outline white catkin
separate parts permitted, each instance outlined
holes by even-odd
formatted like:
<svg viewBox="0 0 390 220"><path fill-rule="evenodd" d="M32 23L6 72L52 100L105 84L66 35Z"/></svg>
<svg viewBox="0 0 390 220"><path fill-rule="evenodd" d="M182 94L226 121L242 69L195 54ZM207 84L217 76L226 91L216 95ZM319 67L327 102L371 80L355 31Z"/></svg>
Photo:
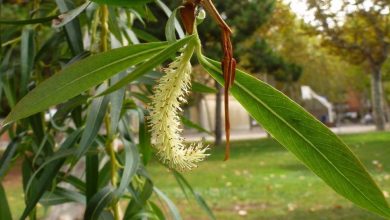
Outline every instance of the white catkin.
<svg viewBox="0 0 390 220"><path fill-rule="evenodd" d="M166 73L159 81L154 89L154 93L150 107L150 120L152 139L154 142L154 146L157 150L157 154L160 160L171 168L182 170L189 170L197 166L197 163L203 160L209 154L204 154L208 148L203 146L201 142L191 144L189 147L184 144L184 139L181 135L182 131L180 127L180 118L177 114L183 110L179 106L186 101L186 96L189 92L191 84L191 73L192 69L190 59L193 53L193 48L186 47L182 54L175 59L164 71Z"/></svg>

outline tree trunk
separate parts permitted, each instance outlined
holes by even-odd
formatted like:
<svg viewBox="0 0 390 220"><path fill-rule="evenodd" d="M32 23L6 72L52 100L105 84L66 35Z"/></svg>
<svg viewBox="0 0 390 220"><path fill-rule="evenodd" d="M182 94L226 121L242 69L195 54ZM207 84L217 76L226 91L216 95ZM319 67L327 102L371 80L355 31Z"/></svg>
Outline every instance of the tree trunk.
<svg viewBox="0 0 390 220"><path fill-rule="evenodd" d="M219 82L215 81L215 87L217 90L216 96L215 111L215 145L220 145L222 141L222 103L221 96L222 98L221 86L217 83Z"/></svg>
<svg viewBox="0 0 390 220"><path fill-rule="evenodd" d="M375 125L377 130L384 130L385 128L385 115L383 101L383 96L382 79L380 67L374 67L373 69L372 67L371 80L371 88L372 104L374 116Z"/></svg>

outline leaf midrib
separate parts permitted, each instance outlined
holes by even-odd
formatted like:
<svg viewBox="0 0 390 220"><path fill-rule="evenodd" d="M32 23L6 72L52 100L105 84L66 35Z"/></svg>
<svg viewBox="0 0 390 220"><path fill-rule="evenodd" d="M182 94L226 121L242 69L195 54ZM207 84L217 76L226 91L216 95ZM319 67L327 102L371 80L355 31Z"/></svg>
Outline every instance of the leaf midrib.
<svg viewBox="0 0 390 220"><path fill-rule="evenodd" d="M329 160L327 156L322 153L315 145L302 134L291 125L283 118L278 114L272 110L269 106L259 99L252 93L241 85L240 83L236 82L239 87L248 93L251 97L260 102L263 106L265 108L269 111L281 121L285 124L294 132L299 136L306 142L315 150L319 153L319 155L323 157L338 173L351 185L365 198L373 205L380 210L386 215L387 213L385 209L384 211L381 207L377 206L375 202L374 202L369 198L357 187L350 180L350 179L345 176L342 171L341 171Z"/></svg>
<svg viewBox="0 0 390 220"><path fill-rule="evenodd" d="M233 82L235 84L250 95L253 99L257 100L261 105L277 118L285 124L294 132L299 136L305 141L323 157L339 174L351 185L365 198L375 207L379 210L386 216L388 216L387 212L380 207L377 206L375 202L374 202L369 198L350 181L333 163L329 160L327 156L322 153L317 147L302 134L298 131L283 118L278 114L274 111L266 104L261 100L256 97L253 93L248 90L241 84L237 81ZM219 72L219 69L218 69L212 64L206 60L205 61L209 63L210 63L212 67L215 71Z"/></svg>
<svg viewBox="0 0 390 220"><path fill-rule="evenodd" d="M147 50L136 54L132 54L128 56L122 58L111 63L107 64L92 71L77 78L55 89L54 92L56 92L63 89L65 87L74 83L74 82L91 75L92 74L96 73L96 72L109 67L125 60L130 59L133 57L141 55L157 50L161 49L164 46L160 47L159 47ZM49 96L47 95L42 98L44 99Z"/></svg>
<svg viewBox="0 0 390 220"><path fill-rule="evenodd" d="M73 84L77 81L78 81L95 73L101 70L109 67L125 60L130 59L134 57L142 55L155 51L159 50L165 47L166 46L158 46L158 47L146 50L142 52L134 54L129 55L110 63L93 70L93 71L87 73L67 83L55 88L53 92L51 93L46 93L38 98L37 97L37 102L41 102L41 100L44 100L48 98L52 93L56 93L66 87ZM18 119L21 117L17 117L17 119L8 119L8 116L4 121L4 123L7 123ZM39 95L39 93L35 92L34 95L35 96ZM63 74L65 73L61 73L59 74ZM15 106L16 107L19 105Z"/></svg>

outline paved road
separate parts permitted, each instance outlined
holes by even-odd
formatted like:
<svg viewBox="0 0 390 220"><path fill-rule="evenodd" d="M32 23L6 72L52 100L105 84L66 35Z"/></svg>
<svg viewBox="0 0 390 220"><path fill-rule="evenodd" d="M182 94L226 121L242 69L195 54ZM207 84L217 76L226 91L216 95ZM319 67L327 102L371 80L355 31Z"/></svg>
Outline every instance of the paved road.
<svg viewBox="0 0 390 220"><path fill-rule="evenodd" d="M267 137L267 133L262 129L258 127L248 131L246 130L234 131L234 129L231 133L231 140L244 140L257 139ZM332 128L331 129L335 134L340 134L362 133L371 131L375 131L375 125L351 125L349 126L344 126ZM185 132L184 136L187 141L198 141L203 138L210 142L214 141L214 136L203 133L189 132ZM7 141L0 141L0 150L5 150L8 143ZM223 138L224 140L224 135Z"/></svg>
<svg viewBox="0 0 390 220"><path fill-rule="evenodd" d="M254 129L247 131L232 131L231 134L231 140L245 140L263 138L267 136L267 134L263 129L259 128L254 128ZM331 128L332 131L337 134L345 134L362 133L371 131L375 131L375 126L373 125L351 125L349 126L343 126ZM204 138L208 141L213 141L214 137L210 135L208 135L204 133L185 133L184 136L187 141L200 141L198 140ZM223 139L225 138L224 136Z"/></svg>

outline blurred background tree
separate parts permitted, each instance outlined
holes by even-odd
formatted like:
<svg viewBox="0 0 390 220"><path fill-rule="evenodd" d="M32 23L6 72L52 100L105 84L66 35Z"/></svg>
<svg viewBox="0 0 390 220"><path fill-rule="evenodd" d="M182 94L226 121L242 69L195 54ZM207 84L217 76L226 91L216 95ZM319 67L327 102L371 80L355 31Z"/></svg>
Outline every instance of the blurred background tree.
<svg viewBox="0 0 390 220"><path fill-rule="evenodd" d="M310 24L314 27L312 31L320 36L322 45L328 48L332 53L337 55L348 62L360 66L363 70L371 75L371 83L372 105L376 126L378 130L384 130L386 121L384 107L385 107L382 82L382 68L388 57L389 51L389 34L390 26L388 14L389 8L388 1L342 1L332 1L328 0L322 1L308 0L309 8L314 12L315 20Z"/></svg>
<svg viewBox="0 0 390 220"><path fill-rule="evenodd" d="M259 36L267 41L271 49L284 58L287 62L298 64L302 69L302 74L298 81L291 86L295 88L290 90L294 93L287 93L298 102L300 98L299 85L307 85L312 86L313 90L326 97L333 103L345 103L348 91L352 91L357 92L362 95L365 95L367 87L367 78L359 67L349 63L334 54L330 54L328 50L321 44L321 40L317 37L307 33L308 24L301 20L291 11L290 7L278 0L272 16L267 23L257 30L255 36ZM276 86L283 91L285 85L277 83Z"/></svg>

